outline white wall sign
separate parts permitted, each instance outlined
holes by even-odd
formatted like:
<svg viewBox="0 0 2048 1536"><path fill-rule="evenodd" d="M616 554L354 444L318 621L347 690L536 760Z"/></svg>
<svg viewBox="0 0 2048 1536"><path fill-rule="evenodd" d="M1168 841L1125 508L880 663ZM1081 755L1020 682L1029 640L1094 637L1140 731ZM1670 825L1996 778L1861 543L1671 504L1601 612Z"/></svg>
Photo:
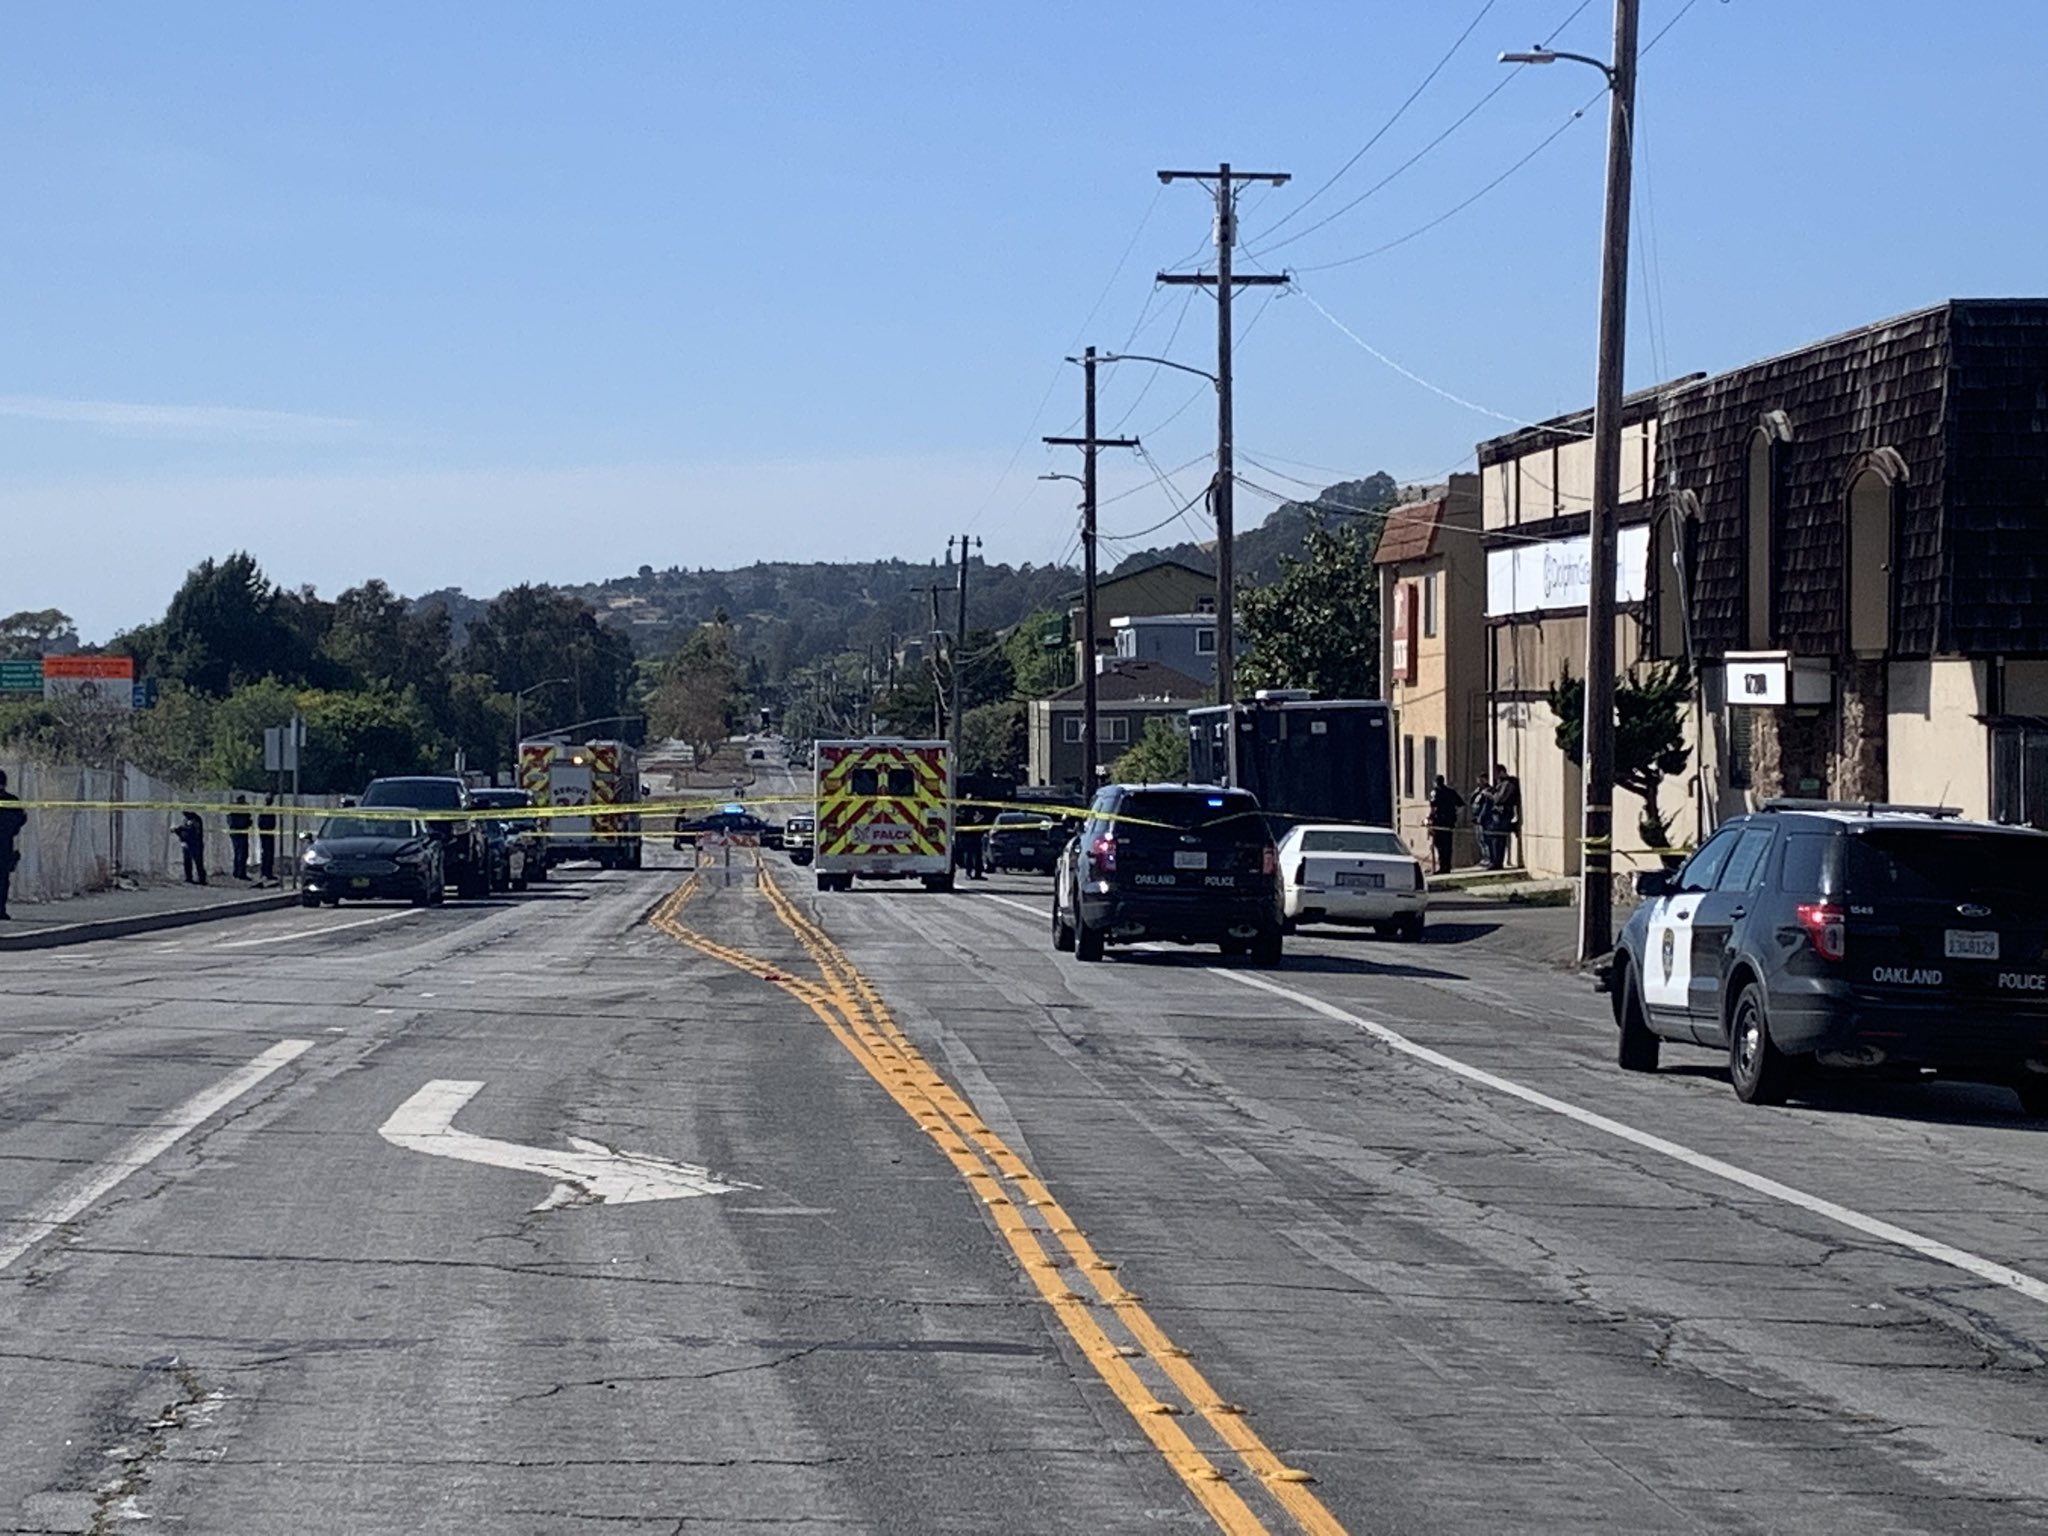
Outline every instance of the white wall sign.
<svg viewBox="0 0 2048 1536"><path fill-rule="evenodd" d="M1590 595L1590 536L1582 536L1492 550L1487 555L1487 616L1498 617L1545 611L1586 608ZM1649 529L1645 524L1620 529L1617 541L1616 602L1642 602L1647 592Z"/></svg>
<svg viewBox="0 0 2048 1536"><path fill-rule="evenodd" d="M1782 706L1788 702L1788 664L1784 657L1731 657L1726 664L1725 696L1730 706Z"/></svg>

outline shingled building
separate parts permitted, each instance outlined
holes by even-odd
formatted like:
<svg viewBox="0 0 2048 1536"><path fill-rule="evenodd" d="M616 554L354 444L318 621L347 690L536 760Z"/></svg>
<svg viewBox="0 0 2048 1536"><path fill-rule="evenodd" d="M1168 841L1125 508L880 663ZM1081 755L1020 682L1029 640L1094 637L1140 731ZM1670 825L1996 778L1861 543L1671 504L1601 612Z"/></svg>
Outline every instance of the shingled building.
<svg viewBox="0 0 2048 1536"><path fill-rule="evenodd" d="M1670 391L1662 401L1660 455L1674 528L1690 572L1691 647L1701 663L1705 784L1723 815L1774 794L1949 803L1969 814L2048 825L2048 300L1952 300Z"/></svg>

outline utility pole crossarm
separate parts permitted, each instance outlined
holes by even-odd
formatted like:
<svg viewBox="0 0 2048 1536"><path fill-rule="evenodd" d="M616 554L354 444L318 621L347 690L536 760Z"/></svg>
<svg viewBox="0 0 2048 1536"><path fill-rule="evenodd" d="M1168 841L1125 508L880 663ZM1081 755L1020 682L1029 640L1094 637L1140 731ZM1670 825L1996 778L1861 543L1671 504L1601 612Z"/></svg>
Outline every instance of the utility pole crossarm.
<svg viewBox="0 0 2048 1536"><path fill-rule="evenodd" d="M1180 285L1215 286L1220 280L1216 274L1198 273L1181 274L1161 272L1155 275L1158 283L1169 286ZM1233 273L1230 281L1238 287L1281 286L1289 284L1292 280L1288 275L1257 273L1251 274Z"/></svg>

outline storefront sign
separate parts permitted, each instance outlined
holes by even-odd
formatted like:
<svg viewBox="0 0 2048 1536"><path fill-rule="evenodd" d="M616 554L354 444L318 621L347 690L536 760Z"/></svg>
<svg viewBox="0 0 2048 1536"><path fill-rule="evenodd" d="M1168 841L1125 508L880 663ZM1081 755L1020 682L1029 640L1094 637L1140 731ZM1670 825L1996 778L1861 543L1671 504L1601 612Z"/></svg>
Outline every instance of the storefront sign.
<svg viewBox="0 0 2048 1536"><path fill-rule="evenodd" d="M1494 617L1586 608L1591 592L1589 536L1582 536L1492 550L1487 555L1487 616ZM1649 530L1646 524L1620 529L1617 542L1616 601L1622 603L1641 602L1647 594Z"/></svg>

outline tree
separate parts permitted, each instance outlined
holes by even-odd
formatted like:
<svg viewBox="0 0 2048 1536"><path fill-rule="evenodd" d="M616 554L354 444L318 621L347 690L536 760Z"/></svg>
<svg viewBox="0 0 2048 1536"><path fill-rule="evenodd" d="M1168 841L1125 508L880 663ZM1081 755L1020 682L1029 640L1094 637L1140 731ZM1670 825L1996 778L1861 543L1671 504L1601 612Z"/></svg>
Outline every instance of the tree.
<svg viewBox="0 0 2048 1536"><path fill-rule="evenodd" d="M582 599L547 586L524 584L502 593L469 623L457 670L489 675L497 691L511 695L545 683L526 699L526 717L534 725L564 725L585 721L609 722L628 714L634 666L631 641L600 623L594 609Z"/></svg>
<svg viewBox="0 0 2048 1536"><path fill-rule="evenodd" d="M251 555L240 551L219 562L209 558L191 571L172 599L159 628L147 638L146 664L153 675L223 699L237 686L272 676L288 682L304 682L311 657L308 632L318 620L304 610L310 598L298 593L282 601ZM124 637L131 654L144 653L138 633Z"/></svg>
<svg viewBox="0 0 2048 1536"><path fill-rule="evenodd" d="M78 643L76 627L70 616L53 607L40 610L26 610L0 618L0 659L33 659L52 651L76 650Z"/></svg>
<svg viewBox="0 0 2048 1536"><path fill-rule="evenodd" d="M748 700L743 685L746 667L735 646L733 626L722 612L684 638L663 669L648 702L649 726L657 736L678 738L690 744L699 764L706 763L737 729L745 716Z"/></svg>
<svg viewBox="0 0 2048 1536"><path fill-rule="evenodd" d="M1190 743L1187 726L1164 717L1155 716L1147 719L1139 739L1114 764L1111 771L1115 781L1129 783L1149 783L1185 781L1190 767Z"/></svg>
<svg viewBox="0 0 2048 1536"><path fill-rule="evenodd" d="M1024 775L1028 747L1024 706L1016 701L997 701L970 708L962 718L960 773L1016 781Z"/></svg>
<svg viewBox="0 0 2048 1536"><path fill-rule="evenodd" d="M1373 560L1379 523L1352 519L1333 526L1318 515L1309 522L1300 559L1282 557L1278 577L1269 585L1240 593L1236 607L1247 650L1237 667L1237 678L1244 693L1262 687L1296 687L1339 698L1375 698L1380 693L1378 582Z"/></svg>
<svg viewBox="0 0 2048 1536"><path fill-rule="evenodd" d="M1662 780L1685 771L1691 754L1683 739L1684 715L1690 701L1690 676L1684 662L1673 660L1633 668L1617 684L1614 765L1614 783L1638 796L1645 806L1638 827L1646 847L1661 849L1668 846L1668 828L1658 803ZM1559 722L1554 732L1556 744L1574 765L1583 763L1584 683L1566 668L1548 694L1549 706Z"/></svg>
<svg viewBox="0 0 2048 1536"><path fill-rule="evenodd" d="M1031 612L1013 628L1003 647L1013 669L1015 694L1024 699L1042 698L1073 682L1073 652L1067 636L1066 614L1048 607ZM1049 645L1046 640L1048 633L1058 637Z"/></svg>

